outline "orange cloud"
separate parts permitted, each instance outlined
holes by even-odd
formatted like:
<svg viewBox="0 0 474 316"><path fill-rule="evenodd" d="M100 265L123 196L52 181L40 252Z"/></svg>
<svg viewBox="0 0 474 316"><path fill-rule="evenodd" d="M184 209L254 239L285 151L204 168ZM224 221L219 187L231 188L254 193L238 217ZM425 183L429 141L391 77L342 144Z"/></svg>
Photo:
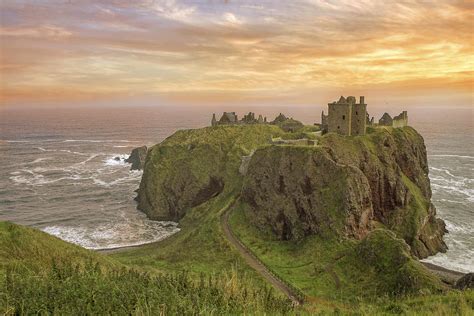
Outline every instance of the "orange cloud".
<svg viewBox="0 0 474 316"><path fill-rule="evenodd" d="M357 2L342 0L336 4L320 0L308 0L240 5L236 2L187 5L185 1L160 1L146 0L120 4L104 1L45 1L41 5L33 1L27 6L4 2L0 4L2 15L0 26L0 102L13 103L18 101L51 100L61 101L125 96L154 95L198 103L215 101L284 99L291 98L297 102L310 102L312 92L348 90L367 91L383 89L413 94L432 88L447 95L472 96L473 82L473 5L445 0L429 4L417 1L399 3L374 1Z"/></svg>

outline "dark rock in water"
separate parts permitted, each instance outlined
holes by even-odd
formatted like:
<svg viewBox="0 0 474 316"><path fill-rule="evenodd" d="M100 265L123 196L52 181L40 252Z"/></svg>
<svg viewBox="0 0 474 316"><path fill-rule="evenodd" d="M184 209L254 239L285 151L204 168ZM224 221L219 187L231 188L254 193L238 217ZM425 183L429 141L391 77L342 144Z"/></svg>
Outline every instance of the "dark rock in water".
<svg viewBox="0 0 474 316"><path fill-rule="evenodd" d="M130 163L132 164L131 169L132 170L142 170L144 166L147 153L147 147L145 146L141 146L143 147L139 147L132 150L131 154L128 159L125 160L125 162Z"/></svg>
<svg viewBox="0 0 474 316"><path fill-rule="evenodd" d="M121 159L121 158L117 156L118 157L114 157L115 162L116 161L120 161Z"/></svg>
<svg viewBox="0 0 474 316"><path fill-rule="evenodd" d="M469 273L465 275L456 282L455 287L457 289L463 290L466 289L474 289L474 273Z"/></svg>

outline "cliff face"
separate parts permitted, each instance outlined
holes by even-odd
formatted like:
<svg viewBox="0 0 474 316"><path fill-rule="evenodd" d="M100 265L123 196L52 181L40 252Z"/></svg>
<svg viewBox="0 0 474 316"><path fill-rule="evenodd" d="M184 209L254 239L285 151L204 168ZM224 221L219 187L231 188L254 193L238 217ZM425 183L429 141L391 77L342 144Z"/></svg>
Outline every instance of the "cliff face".
<svg viewBox="0 0 474 316"><path fill-rule="evenodd" d="M242 200L251 206L248 218L259 228L272 231L279 239L299 241L310 235L331 236L343 236L360 240L376 227L382 226L393 231L410 245L412 253L421 258L446 249L442 237L445 232L444 223L435 217L436 211L430 201L431 195L425 146L422 137L412 128L380 128L372 130L365 136L347 137L330 134L320 137L318 146L281 146L269 145L271 137L287 136L278 126L264 125L248 126L221 126L195 130L180 131L154 147L148 153L138 196L139 208L152 219L163 220L180 220L188 210L222 193L236 195L241 192Z"/></svg>
<svg viewBox="0 0 474 316"><path fill-rule="evenodd" d="M288 146L272 146L256 151L250 162L242 191L242 197L244 201L251 205L254 211L250 216L256 225L262 228L269 228L282 240L298 240L312 234L324 234L335 232L358 238L365 236L371 225L370 220L373 216L368 180L360 170L352 166L335 162L327 152L321 148Z"/></svg>
<svg viewBox="0 0 474 316"><path fill-rule="evenodd" d="M272 136L278 136L284 132L277 127L268 125L250 125L248 126L222 126L193 130L185 130L179 131L161 143L151 148L147 156L137 199L138 203L138 208L147 214L149 218L157 220L171 220L178 221L184 216L187 210L208 200L225 190L229 191L240 187L241 177L239 172L242 156L248 155L259 146L269 143Z"/></svg>
<svg viewBox="0 0 474 316"><path fill-rule="evenodd" d="M253 212L249 216L258 227L272 230L281 240L299 240L308 235L334 233L361 239L378 222L394 231L410 245L413 254L421 258L447 249L441 238L445 232L444 223L435 217L435 208L430 202L431 195L425 146L422 138L414 129L408 127L401 129L378 129L362 137L345 137L329 134L321 138L319 147L304 147L274 146L257 150L250 161L242 192L243 199L252 206Z"/></svg>

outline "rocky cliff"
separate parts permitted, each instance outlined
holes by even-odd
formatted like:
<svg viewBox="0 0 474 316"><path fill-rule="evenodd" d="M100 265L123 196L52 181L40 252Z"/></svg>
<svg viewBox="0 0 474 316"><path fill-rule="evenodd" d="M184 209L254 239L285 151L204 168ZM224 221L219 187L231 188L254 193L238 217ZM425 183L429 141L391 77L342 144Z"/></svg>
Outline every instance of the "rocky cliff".
<svg viewBox="0 0 474 316"><path fill-rule="evenodd" d="M142 170L146 159L147 151L148 150L146 146L140 146L142 147L134 148L132 151L130 155L125 161L126 162L131 164L131 170Z"/></svg>
<svg viewBox="0 0 474 316"><path fill-rule="evenodd" d="M415 256L422 258L447 249L441 237L445 232L444 222L436 217L435 207L430 202L431 194L425 145L422 137L413 128L407 127L402 129L377 129L363 137L344 137L330 133L319 140L319 147L305 147L277 146L262 148L256 151L249 164L242 191L242 199L252 206L252 211L249 217L253 219L254 224L262 229L270 229L282 240L299 240L311 234L337 234L360 239L375 227L382 225L392 230L409 244Z"/></svg>
<svg viewBox="0 0 474 316"><path fill-rule="evenodd" d="M284 132L276 126L266 125L249 125L247 126L219 126L193 130L185 130L179 131L161 143L151 148L148 153L138 196L138 208L146 213L151 219L162 220L180 220L185 214L188 209L198 205L214 197L224 191L240 190L241 177L239 170L243 156L249 155L258 147L270 143L271 137L280 135Z"/></svg>
<svg viewBox="0 0 474 316"><path fill-rule="evenodd" d="M425 146L422 137L412 128L379 128L371 130L366 136L350 137L328 134L317 139L318 146L305 146L271 145L271 137L285 137L285 132L276 126L266 125L248 126L221 126L195 130L180 131L149 150L138 195L139 208L151 218L161 220L180 220L188 210L222 193L238 195L241 191L242 200L251 206L248 216L252 224L264 230L271 230L279 239L299 241L310 235L337 236L342 238L361 239L376 227L384 227L393 231L409 245L413 254L421 258L446 249L442 237L445 232L444 223L435 217L436 211L430 201L431 195Z"/></svg>

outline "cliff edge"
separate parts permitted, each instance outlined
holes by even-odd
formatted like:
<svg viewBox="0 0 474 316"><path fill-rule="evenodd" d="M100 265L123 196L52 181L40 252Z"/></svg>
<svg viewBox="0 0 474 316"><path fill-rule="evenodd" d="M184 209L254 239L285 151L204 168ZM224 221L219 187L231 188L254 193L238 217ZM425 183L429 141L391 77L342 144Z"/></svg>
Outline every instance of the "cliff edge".
<svg viewBox="0 0 474 316"><path fill-rule="evenodd" d="M151 148L146 160L138 197L138 207L152 219L178 221L185 216L188 210L221 194L242 194L242 200L250 206L248 214L252 224L263 230L270 230L278 239L299 241L311 235L325 236L330 235L359 240L376 228L386 228L393 231L410 246L412 254L420 259L447 249L442 239L445 232L444 222L436 217L436 210L430 201L431 195L425 144L422 137L412 128L372 128L365 136L345 137L330 133L318 138L316 146L286 145L272 145L272 138L285 136L285 132L276 126L264 125L220 126L194 130L179 131L161 143ZM244 158L245 164L245 175L238 172Z"/></svg>

